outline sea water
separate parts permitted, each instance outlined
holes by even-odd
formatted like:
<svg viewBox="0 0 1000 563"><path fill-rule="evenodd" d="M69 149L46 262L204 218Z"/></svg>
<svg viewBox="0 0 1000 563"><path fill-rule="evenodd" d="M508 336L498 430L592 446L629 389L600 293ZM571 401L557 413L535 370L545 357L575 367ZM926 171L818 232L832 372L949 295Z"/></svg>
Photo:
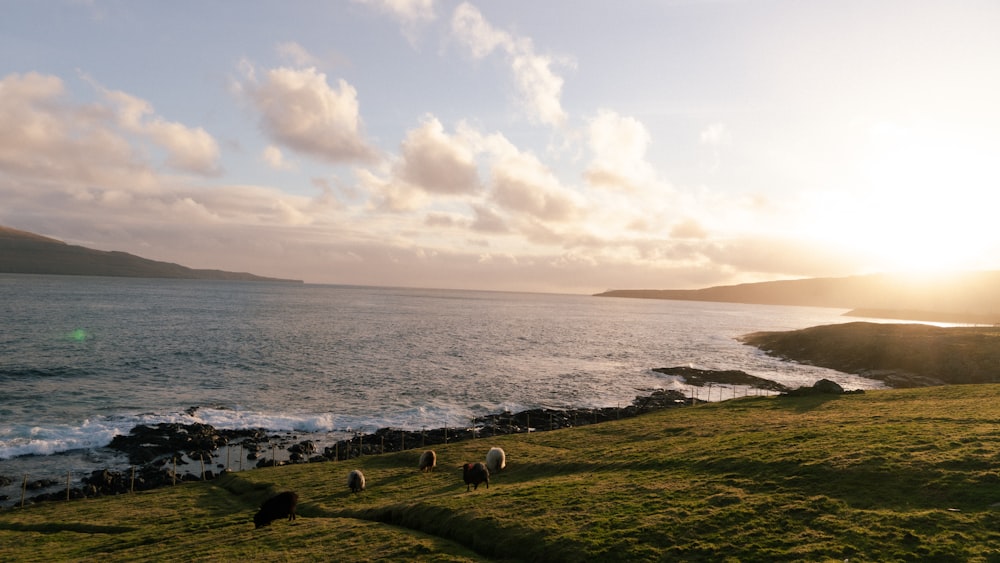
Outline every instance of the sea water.
<svg viewBox="0 0 1000 563"><path fill-rule="evenodd" d="M274 283L19 275L0 275L0 475L11 480L0 507L19 500L22 474L64 482L68 471L75 479L96 468L127 466L127 461L104 448L116 434L126 434L137 424L202 422L224 429L262 428L330 441L387 426L410 430L465 425L475 416L524 409L627 406L635 397L659 388L673 388L714 400L742 396L748 389L717 386L718 397L706 397L706 389L688 389L682 380L651 371L658 367L689 366L705 369L737 369L793 387L829 378L849 389L880 388L879 382L830 370L777 360L737 341L740 335L761 330L787 330L851 320L837 309L595 297L589 296Z"/></svg>

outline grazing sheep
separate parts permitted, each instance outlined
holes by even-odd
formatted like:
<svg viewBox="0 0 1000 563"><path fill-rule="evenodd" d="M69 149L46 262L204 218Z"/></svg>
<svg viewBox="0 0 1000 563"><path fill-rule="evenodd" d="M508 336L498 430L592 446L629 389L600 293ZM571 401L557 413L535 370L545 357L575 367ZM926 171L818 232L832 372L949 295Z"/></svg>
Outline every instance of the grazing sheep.
<svg viewBox="0 0 1000 563"><path fill-rule="evenodd" d="M286 491L278 494L268 499L262 504L260 509L255 515L253 519L256 529L268 525L273 521L285 517L290 521L296 518L295 512L298 496L295 492Z"/></svg>
<svg viewBox="0 0 1000 563"><path fill-rule="evenodd" d="M352 470L349 474L347 480L347 485L354 494L365 489L365 477L360 470Z"/></svg>
<svg viewBox="0 0 1000 563"><path fill-rule="evenodd" d="M436 453L432 450L426 450L421 456L419 462L419 469L422 471L433 471L436 466Z"/></svg>
<svg viewBox="0 0 1000 563"><path fill-rule="evenodd" d="M474 489L478 490L478 485L485 482L487 490L489 487L489 471L486 466L481 462L476 462L475 464L469 463L464 464L463 469L463 475L464 481L467 485L467 493L469 490L469 486L472 485Z"/></svg>
<svg viewBox="0 0 1000 563"><path fill-rule="evenodd" d="M497 447L492 447L488 452L486 458L486 463L487 467L490 471L495 473L504 469L506 465L505 454L504 449Z"/></svg>

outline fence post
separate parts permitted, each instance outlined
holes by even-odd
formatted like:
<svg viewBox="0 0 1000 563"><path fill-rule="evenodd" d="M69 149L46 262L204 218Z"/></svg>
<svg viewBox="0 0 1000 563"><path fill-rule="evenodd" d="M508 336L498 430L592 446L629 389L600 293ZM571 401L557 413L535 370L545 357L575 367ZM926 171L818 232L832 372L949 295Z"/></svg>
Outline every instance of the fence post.
<svg viewBox="0 0 1000 563"><path fill-rule="evenodd" d="M66 491L66 501L70 500L70 486L71 472L67 470Z"/></svg>
<svg viewBox="0 0 1000 563"><path fill-rule="evenodd" d="M26 472L23 479L22 488L21 502L20 504L21 508L24 508L25 502L26 491L28 478L28 474Z"/></svg>
<svg viewBox="0 0 1000 563"><path fill-rule="evenodd" d="M204 455L200 453L199 459L200 457L201 467L201 480L204 481L206 476L205 477L205 472Z"/></svg>
<svg viewBox="0 0 1000 563"><path fill-rule="evenodd" d="M172 481L172 485L176 485L177 475L177 456L175 453L172 457L173 465Z"/></svg>
<svg viewBox="0 0 1000 563"><path fill-rule="evenodd" d="M134 465L131 468L130 489L130 493L134 493L135 473L136 469Z"/></svg>

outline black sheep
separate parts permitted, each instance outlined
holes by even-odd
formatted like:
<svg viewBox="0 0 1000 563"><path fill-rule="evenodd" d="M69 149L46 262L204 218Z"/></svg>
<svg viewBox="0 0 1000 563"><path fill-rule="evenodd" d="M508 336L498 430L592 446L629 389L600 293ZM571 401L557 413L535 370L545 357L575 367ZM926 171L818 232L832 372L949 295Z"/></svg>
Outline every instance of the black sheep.
<svg viewBox="0 0 1000 563"><path fill-rule="evenodd" d="M478 485L485 482L487 490L489 487L489 472L486 466L481 462L476 462L475 464L467 463L463 466L463 475L464 481L467 485L467 493L469 490L469 486L472 485L474 489L478 489Z"/></svg>
<svg viewBox="0 0 1000 563"><path fill-rule="evenodd" d="M296 519L295 511L298 499L298 495L293 492L287 491L278 494L266 500L254 517L255 528L259 528L268 525L273 521L287 516L289 521Z"/></svg>

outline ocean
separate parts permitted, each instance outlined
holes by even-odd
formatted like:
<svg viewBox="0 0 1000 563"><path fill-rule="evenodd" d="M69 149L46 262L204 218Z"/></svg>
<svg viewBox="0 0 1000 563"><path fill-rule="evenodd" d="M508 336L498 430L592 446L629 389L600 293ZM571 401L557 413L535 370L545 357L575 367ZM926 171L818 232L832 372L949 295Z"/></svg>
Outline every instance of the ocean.
<svg viewBox="0 0 1000 563"><path fill-rule="evenodd" d="M95 469L127 467L128 461L105 447L116 434L127 434L136 424L205 422L221 429L264 428L273 432L292 432L321 444L384 427L414 430L467 425L477 415L537 408L583 408L623 406L655 389L677 389L712 401L744 396L749 389L715 385L716 397L651 369L678 366L717 370L736 369L794 387L828 377L848 389L880 388L879 382L830 370L776 360L735 340L744 333L766 330L788 330L853 320L837 309L595 297L589 296L300 284L23 275L0 275L0 466L1 508L19 501L23 475L65 483L68 473L75 482Z"/></svg>

